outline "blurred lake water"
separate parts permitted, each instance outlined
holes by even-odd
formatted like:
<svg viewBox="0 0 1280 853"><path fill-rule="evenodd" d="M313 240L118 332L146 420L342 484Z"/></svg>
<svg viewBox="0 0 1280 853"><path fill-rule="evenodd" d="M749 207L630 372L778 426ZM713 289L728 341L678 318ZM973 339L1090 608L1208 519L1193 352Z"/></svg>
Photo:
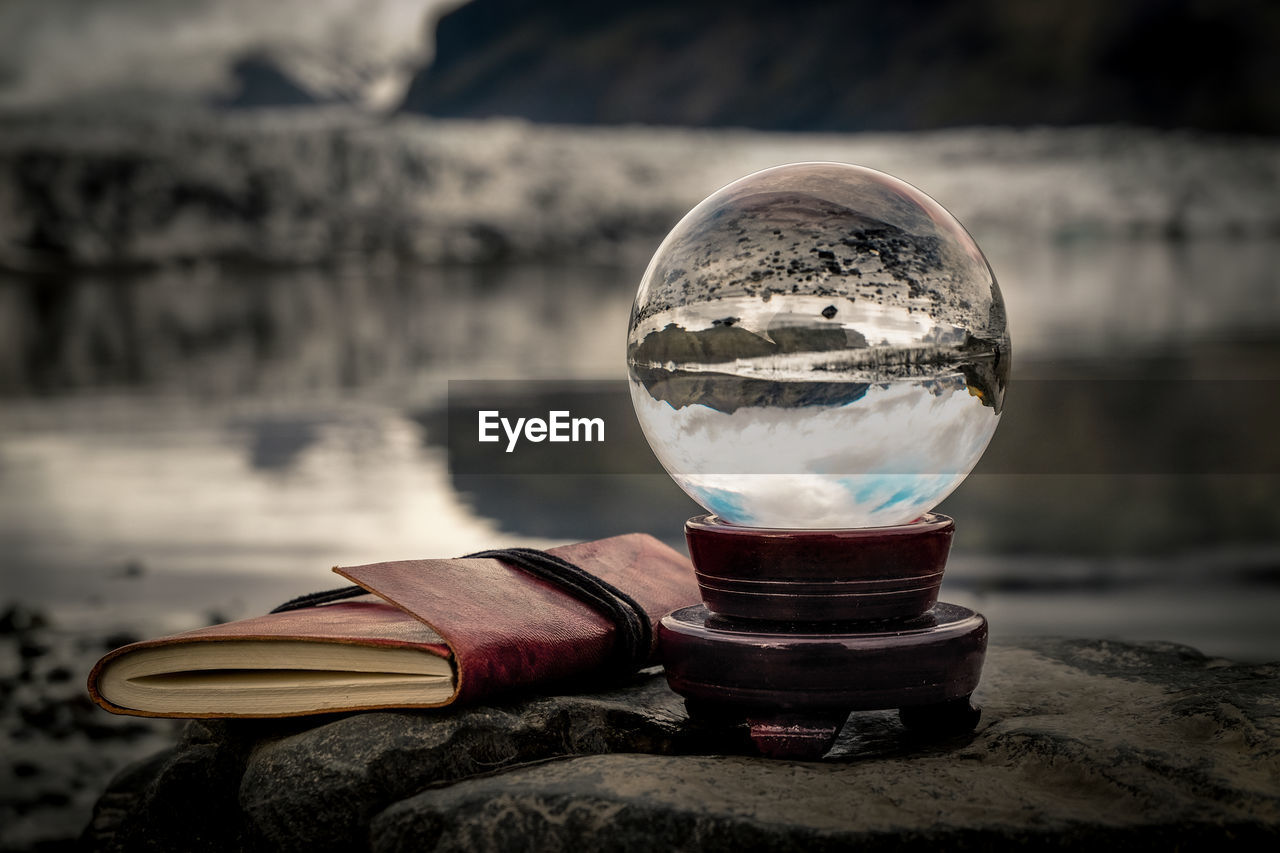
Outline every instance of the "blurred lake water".
<svg viewBox="0 0 1280 853"><path fill-rule="evenodd" d="M543 545L640 529L680 545L682 520L698 510L662 473L641 441L621 447L635 461L609 473L462 478L450 470L447 439L436 428L453 379L539 380L538 387L593 381L622 390L624 333L640 267L528 262L508 265L455 265L272 271L204 265L104 276L3 276L0 285L8 346L0 368L13 393L0 408L0 548L5 553L5 597L43 608L60 621L108 623L135 633L177 629L258 612L298 592L332 585L331 565L460 553L501 544ZM959 532L945 594L988 612L996 639L1028 632L1186 641L1210 653L1253 659L1280 657L1280 637L1271 615L1280 599L1280 471L1267 441L1280 373L1280 305L1270 240L1009 242L993 239L985 245L1008 298L1016 365L1005 423L982 466L941 509L957 517ZM1154 423L1111 402L1100 409L1098 387L1119 400L1156 393L1183 399L1182 387L1240 446L1192 465L1185 446L1205 424ZM1152 449L1142 464L1110 470L1106 448L1126 443Z"/></svg>
<svg viewBox="0 0 1280 853"><path fill-rule="evenodd" d="M7 116L0 139L0 531L4 599L41 608L59 623L118 627L138 635L257 613L287 596L332 584L330 565L459 553L510 543L540 545L642 529L681 545L681 522L698 510L664 475L641 440L609 445L607 471L465 477L452 470L441 422L453 380L537 381L541 389L598 382L613 423L635 430L622 390L625 328L640 274L664 232L703 195L747 172L782 162L815 159L865 163L915 182L959 215L988 254L1006 297L1015 358L1007 412L984 462L941 508L959 521L946 595L988 612L996 639L1029 632L1176 640L1231 657L1280 659L1280 636L1270 615L1280 596L1280 469L1273 440L1280 362L1280 147L1263 140L1117 128L956 130L922 134L821 135L370 118L346 111L262 111L235 114Z"/></svg>

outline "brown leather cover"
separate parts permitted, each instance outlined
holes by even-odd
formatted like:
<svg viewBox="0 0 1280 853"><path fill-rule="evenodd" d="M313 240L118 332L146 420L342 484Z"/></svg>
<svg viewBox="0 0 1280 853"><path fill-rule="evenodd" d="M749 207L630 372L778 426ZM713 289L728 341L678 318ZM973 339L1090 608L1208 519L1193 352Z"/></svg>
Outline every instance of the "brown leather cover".
<svg viewBox="0 0 1280 853"><path fill-rule="evenodd" d="M547 582L497 560L460 558L395 561L334 570L383 599L349 601L257 617L125 646L104 655L89 675L89 693L95 702L110 712L146 716L228 716L197 713L159 715L116 706L102 697L96 686L106 663L138 649L185 643L280 639L412 648L454 660L455 692L446 702L393 707L438 707L602 671L612 657L615 629L608 619ZM700 601L692 566L687 558L647 534L631 534L548 550L625 591L643 607L655 627L651 661L656 650L656 622L669 611ZM338 710L368 710L378 706L361 706Z"/></svg>

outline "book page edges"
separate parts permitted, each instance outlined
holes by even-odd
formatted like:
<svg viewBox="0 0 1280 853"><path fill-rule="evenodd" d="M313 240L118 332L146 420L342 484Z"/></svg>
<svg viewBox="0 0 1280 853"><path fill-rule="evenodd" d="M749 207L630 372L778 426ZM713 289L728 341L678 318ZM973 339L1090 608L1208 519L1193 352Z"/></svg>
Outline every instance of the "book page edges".
<svg viewBox="0 0 1280 853"><path fill-rule="evenodd" d="M442 707L452 702L457 693L457 679L451 649L433 644L409 643L371 638L319 637L294 637L275 635L256 635L206 636L187 634L130 644L114 650L100 659L89 674L88 690L94 702L111 713L147 717L206 719L229 718L274 718L368 710ZM384 701L362 701L354 695L351 702L318 707L313 704L290 709L252 710L188 710L141 708L115 702L103 693L104 680L114 680L110 673L117 661L136 657L140 667L145 668L150 652L161 649L188 650L204 646L216 646L229 651L229 645L253 644L246 651L270 652L270 646L302 643L331 647L338 646L366 648L372 661L385 649L403 649L439 662L438 675L418 674L423 677L422 685L431 696L425 701L408 701L404 696ZM244 670L244 672L299 671L299 667L272 666ZM443 699L440 688L447 682L451 687ZM363 672L377 672L377 667L372 665ZM153 671L147 677L165 674ZM317 671L339 671L331 668Z"/></svg>

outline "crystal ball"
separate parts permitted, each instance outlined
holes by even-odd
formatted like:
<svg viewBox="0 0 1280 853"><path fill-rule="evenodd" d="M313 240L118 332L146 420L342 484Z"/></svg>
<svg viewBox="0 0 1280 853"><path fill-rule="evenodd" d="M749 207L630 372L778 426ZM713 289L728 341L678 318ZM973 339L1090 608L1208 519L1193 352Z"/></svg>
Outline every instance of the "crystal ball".
<svg viewBox="0 0 1280 853"><path fill-rule="evenodd" d="M835 163L799 163L758 171L715 192L686 215L663 241L645 271L630 317L627 352L631 393L638 420L656 456L674 480L697 502L727 523L770 528L861 528L908 524L933 508L959 485L982 455L1000 421L1010 364L1010 344L1003 300L991 268L973 239L950 213L923 192L893 177L865 167Z"/></svg>

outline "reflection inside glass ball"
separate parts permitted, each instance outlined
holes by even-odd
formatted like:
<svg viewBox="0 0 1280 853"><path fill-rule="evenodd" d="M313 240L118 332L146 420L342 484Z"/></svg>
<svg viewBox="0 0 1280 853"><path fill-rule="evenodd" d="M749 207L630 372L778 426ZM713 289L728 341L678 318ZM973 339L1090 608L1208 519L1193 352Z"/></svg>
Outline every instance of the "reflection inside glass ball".
<svg viewBox="0 0 1280 853"><path fill-rule="evenodd" d="M850 528L906 524L933 508L964 479L984 451L999 420L1009 368L1010 347L1002 297L987 262L970 236L944 208L912 186L874 170L837 163L808 163L777 167L745 177L713 194L682 219L660 246L644 275L630 319L628 361L633 402L643 430L660 462L683 489L709 511L734 524L781 528Z"/></svg>

